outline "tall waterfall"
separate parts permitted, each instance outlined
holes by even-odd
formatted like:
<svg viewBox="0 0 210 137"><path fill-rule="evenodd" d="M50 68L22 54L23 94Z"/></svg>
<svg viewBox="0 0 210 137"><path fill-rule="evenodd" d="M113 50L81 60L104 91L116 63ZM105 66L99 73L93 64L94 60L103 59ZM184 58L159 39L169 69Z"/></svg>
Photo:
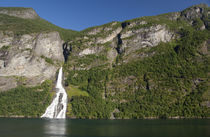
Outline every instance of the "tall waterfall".
<svg viewBox="0 0 210 137"><path fill-rule="evenodd" d="M66 118L67 99L67 95L65 90L62 85L62 66L59 70L59 72L56 85L56 96L52 102L47 108L45 112L41 117L42 118L53 118L62 119Z"/></svg>

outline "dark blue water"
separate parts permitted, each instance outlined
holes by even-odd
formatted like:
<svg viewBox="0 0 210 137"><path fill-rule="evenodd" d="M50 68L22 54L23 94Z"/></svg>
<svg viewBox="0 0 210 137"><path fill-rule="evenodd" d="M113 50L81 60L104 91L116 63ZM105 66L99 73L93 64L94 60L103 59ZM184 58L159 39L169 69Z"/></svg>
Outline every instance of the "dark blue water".
<svg viewBox="0 0 210 137"><path fill-rule="evenodd" d="M35 119L20 119L0 118L0 137L210 137L210 119L203 119L169 120L73 120L69 119L63 120L57 120Z"/></svg>

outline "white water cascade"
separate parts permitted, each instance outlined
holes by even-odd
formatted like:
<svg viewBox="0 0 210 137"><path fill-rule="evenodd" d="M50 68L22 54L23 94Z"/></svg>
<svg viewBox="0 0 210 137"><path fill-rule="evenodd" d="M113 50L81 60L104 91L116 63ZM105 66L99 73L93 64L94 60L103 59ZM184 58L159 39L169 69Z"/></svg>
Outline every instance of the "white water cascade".
<svg viewBox="0 0 210 137"><path fill-rule="evenodd" d="M48 118L65 119L66 117L67 100L67 95L65 90L62 85L62 66L59 70L59 72L56 85L56 96L52 102L47 108L45 112L41 117L42 118Z"/></svg>

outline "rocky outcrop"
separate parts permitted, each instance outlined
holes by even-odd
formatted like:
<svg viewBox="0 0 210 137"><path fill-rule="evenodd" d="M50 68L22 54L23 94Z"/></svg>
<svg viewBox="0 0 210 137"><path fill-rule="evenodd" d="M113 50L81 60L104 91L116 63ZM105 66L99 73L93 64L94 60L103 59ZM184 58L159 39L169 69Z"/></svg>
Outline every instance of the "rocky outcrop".
<svg viewBox="0 0 210 137"><path fill-rule="evenodd" d="M34 19L39 18L39 17L35 11L34 9L30 8L19 8L12 7L8 8L0 8L0 14L5 14L11 16L13 16L26 19Z"/></svg>
<svg viewBox="0 0 210 137"><path fill-rule="evenodd" d="M3 48L1 47L11 45L14 38L14 36L13 32L9 31L3 31L5 32L1 31L0 32L0 48Z"/></svg>
<svg viewBox="0 0 210 137"><path fill-rule="evenodd" d="M79 53L79 56L89 55L90 54L96 54L100 53L103 49L102 45L101 47L99 46L94 46L96 47L87 48L83 50Z"/></svg>
<svg viewBox="0 0 210 137"><path fill-rule="evenodd" d="M97 37L96 43L99 44L104 44L104 43L112 41L122 30L122 28L121 27L117 28L118 29L111 31L113 32L106 37L104 38L99 37L98 39Z"/></svg>
<svg viewBox="0 0 210 137"><path fill-rule="evenodd" d="M0 75L0 92L3 91L5 91L16 87L18 82L17 81L15 77L1 77Z"/></svg>
<svg viewBox="0 0 210 137"><path fill-rule="evenodd" d="M80 56L92 54L96 53L94 49L90 49L89 48L85 49L79 53Z"/></svg>
<svg viewBox="0 0 210 137"><path fill-rule="evenodd" d="M87 34L90 35L95 35L103 30L102 26L101 28L95 28L88 32Z"/></svg>
<svg viewBox="0 0 210 137"><path fill-rule="evenodd" d="M156 25L151 27L141 28L136 30L132 30L126 31L125 32L121 34L122 44L120 48L121 51L125 49L126 47L126 54L130 53L132 51L138 50L138 49L146 47L152 47L156 46L161 42L168 42L172 39L174 35L173 32L169 31L166 27L167 26L161 25Z"/></svg>
<svg viewBox="0 0 210 137"><path fill-rule="evenodd" d="M103 32L107 32L113 30L113 26L117 25L119 22L111 22L113 23L105 24L105 26L101 26L90 28L87 30L86 30L88 35L95 35Z"/></svg>
<svg viewBox="0 0 210 137"><path fill-rule="evenodd" d="M52 32L48 33L43 33L39 34L36 40L35 50L34 48L34 50L36 55L42 56L42 55L55 60L64 61L64 58L62 53L63 51L62 47L62 43L64 43L61 39L58 32Z"/></svg>
<svg viewBox="0 0 210 137"><path fill-rule="evenodd" d="M0 90L8 90L8 88L13 88L18 84L12 77L25 77L25 85L35 85L41 83L45 80L54 78L57 69L56 62L63 62L64 60L62 46L63 42L60 38L59 34L56 32L45 33L35 34L28 34L20 36L14 36L11 31L10 33L1 32L0 47L0 78L1 76L0 85ZM14 81L10 83L6 81ZM53 62L49 62L50 59ZM8 84L11 85L12 86L8 86Z"/></svg>
<svg viewBox="0 0 210 137"><path fill-rule="evenodd" d="M181 12L181 18L188 21L191 25L196 25L200 24L200 28L198 29L203 30L206 28L208 29L210 28L210 24L209 20L210 10L208 6L209 5L203 4L199 4L201 5L196 5L186 9L185 10ZM203 20L199 22L198 22L199 20Z"/></svg>
<svg viewBox="0 0 210 137"><path fill-rule="evenodd" d="M199 5L193 6L187 9L182 12L181 11L181 16L185 17L186 19L191 20L198 18L202 18L203 17L205 12L208 12L204 10L209 6L205 4L201 4Z"/></svg>
<svg viewBox="0 0 210 137"><path fill-rule="evenodd" d="M118 55L117 51L115 50L117 49L112 48L108 51L107 56L108 59L110 64L113 64L115 60Z"/></svg>
<svg viewBox="0 0 210 137"><path fill-rule="evenodd" d="M140 20L134 21L131 23L130 22L128 27L131 28L138 25L142 25L147 24L147 22L143 20L141 21L142 20L139 21Z"/></svg>
<svg viewBox="0 0 210 137"><path fill-rule="evenodd" d="M146 21L141 19L142 20L137 20L120 23L118 22L111 23L104 26L93 28L84 33L84 35L75 38L75 39L68 42L68 49L71 49L71 53L70 56L74 56L71 61L73 66L72 69L81 68L81 63L76 63L80 57L85 58L85 55L93 54L97 56L105 56L107 59L100 62L107 63L111 67L117 62L119 63L117 58L119 54L124 55L120 57L125 61L122 62L127 62L130 60L138 58L146 57L154 55L154 53L146 54L137 54L134 52L142 48L148 47L152 47L156 46L162 42L168 42L175 38L175 32L171 31L166 24L151 24ZM90 68L96 66L97 62L101 61L95 61L93 62L87 62L86 68ZM173 18L178 18L180 14L175 14ZM69 47L71 44L71 48Z"/></svg>

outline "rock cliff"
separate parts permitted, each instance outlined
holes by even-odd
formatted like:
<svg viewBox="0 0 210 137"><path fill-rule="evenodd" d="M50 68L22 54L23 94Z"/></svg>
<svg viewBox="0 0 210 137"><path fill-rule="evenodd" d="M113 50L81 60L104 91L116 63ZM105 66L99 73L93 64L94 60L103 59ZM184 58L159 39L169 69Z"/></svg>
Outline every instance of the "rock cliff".
<svg viewBox="0 0 210 137"><path fill-rule="evenodd" d="M11 16L13 16L25 19L34 19L39 18L38 14L36 13L34 9L30 8L24 8L12 7L6 8L0 7L0 14L5 14Z"/></svg>
<svg viewBox="0 0 210 137"><path fill-rule="evenodd" d="M123 61L124 62L128 62L139 57L151 56L155 53L149 55L145 53L138 54L140 50L157 46L161 43L166 43L179 38L180 34L176 32L183 27L196 26L200 27L198 29L202 30L209 27L209 21L205 19L207 19L209 15L208 6L204 4L193 6L180 12L176 12L150 17L144 17L126 21L121 23L122 22L113 22L99 26L94 27L83 30L81 35L77 36L74 40L67 41L68 49L72 49L70 55L74 61L72 61L73 65L72 69L82 68L85 69L84 64L88 70L91 66L91 62L87 65L83 63L78 63L78 57L89 58L89 55L104 56L108 59L106 63L115 63L115 62L119 54ZM93 66L95 66L95 62L93 62Z"/></svg>
<svg viewBox="0 0 210 137"><path fill-rule="evenodd" d="M58 32L41 33L27 34L19 36L15 36L13 32L2 32L1 30L0 35L0 86L0 90L7 90L15 87L18 83L18 77L22 77L24 78L22 82L29 86L34 86L42 82L47 79L51 79L55 78L55 73L59 66L56 63L64 61L63 52L62 46L63 42L60 37Z"/></svg>

